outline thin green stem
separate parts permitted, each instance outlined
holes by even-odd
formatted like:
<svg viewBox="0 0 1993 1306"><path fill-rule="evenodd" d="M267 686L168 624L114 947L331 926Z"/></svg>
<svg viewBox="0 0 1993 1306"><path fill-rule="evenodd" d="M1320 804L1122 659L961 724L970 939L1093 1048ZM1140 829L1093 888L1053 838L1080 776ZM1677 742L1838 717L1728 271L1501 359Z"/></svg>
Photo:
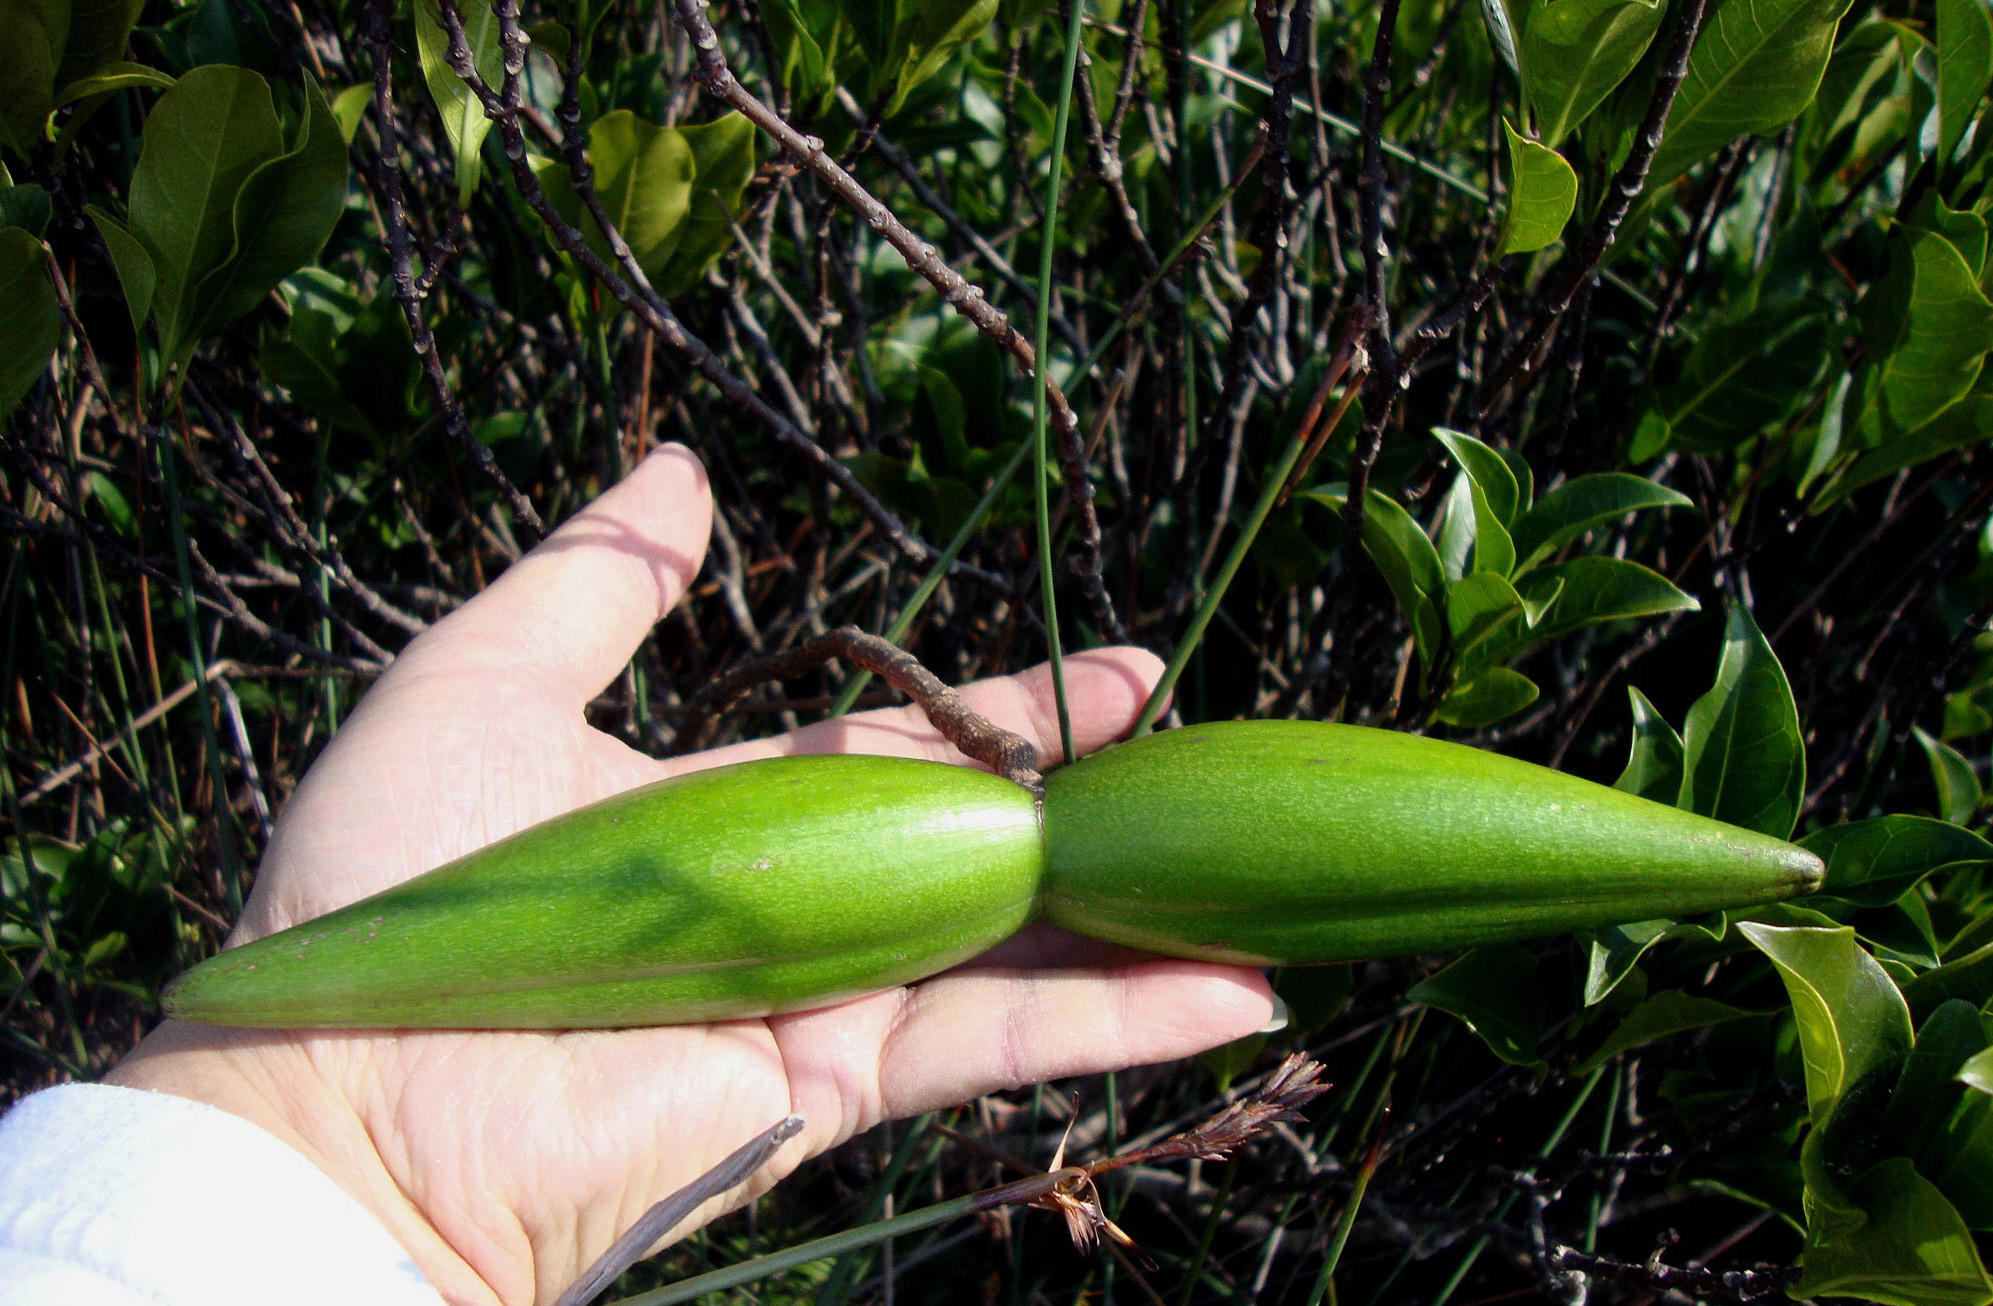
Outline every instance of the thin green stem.
<svg viewBox="0 0 1993 1306"><path fill-rule="evenodd" d="M1050 319L1065 144L1068 131L1085 7L1084 0L1069 0L1064 57L1049 160L1040 251L1034 331L1033 410L1034 493L1042 604L1063 757L1069 763L1077 757L1072 735L1055 594L1056 572L1050 526L1047 386L1050 364L1049 349Z"/></svg>

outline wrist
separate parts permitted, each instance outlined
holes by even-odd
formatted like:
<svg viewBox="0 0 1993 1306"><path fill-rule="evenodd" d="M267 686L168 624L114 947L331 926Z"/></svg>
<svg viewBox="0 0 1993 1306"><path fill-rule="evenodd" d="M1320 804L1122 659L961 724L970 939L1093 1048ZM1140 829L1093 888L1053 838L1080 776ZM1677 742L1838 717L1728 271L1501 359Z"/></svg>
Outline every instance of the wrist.
<svg viewBox="0 0 1993 1306"><path fill-rule="evenodd" d="M107 1084L166 1093L215 1107L254 1124L298 1152L371 1214L406 1251L432 1285L451 1303L495 1303L499 1299L486 1282L477 1275L394 1178L352 1097L323 1075L305 1041L312 1036L198 1025L168 1020L104 1077Z"/></svg>

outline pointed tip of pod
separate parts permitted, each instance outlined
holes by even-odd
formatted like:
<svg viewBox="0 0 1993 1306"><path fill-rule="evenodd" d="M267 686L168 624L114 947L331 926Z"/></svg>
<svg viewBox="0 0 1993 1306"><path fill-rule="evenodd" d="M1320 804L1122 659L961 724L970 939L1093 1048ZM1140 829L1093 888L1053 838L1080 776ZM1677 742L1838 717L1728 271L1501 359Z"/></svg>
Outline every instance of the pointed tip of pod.
<svg viewBox="0 0 1993 1306"><path fill-rule="evenodd" d="M1824 880L1826 869L1825 863L1819 856L1795 844L1786 844L1774 854L1774 864L1788 876L1788 891L1782 896L1797 897L1811 893L1820 888Z"/></svg>

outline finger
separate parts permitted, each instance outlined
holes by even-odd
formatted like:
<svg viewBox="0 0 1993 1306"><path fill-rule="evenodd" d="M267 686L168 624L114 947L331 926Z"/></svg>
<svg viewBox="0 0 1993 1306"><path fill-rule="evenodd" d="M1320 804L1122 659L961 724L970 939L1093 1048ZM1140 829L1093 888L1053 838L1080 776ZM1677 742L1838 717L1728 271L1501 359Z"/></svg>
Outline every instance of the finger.
<svg viewBox="0 0 1993 1306"><path fill-rule="evenodd" d="M683 445L664 445L508 569L484 591L414 641L395 663L388 678L439 677L465 694L480 695L495 681L527 684L581 707L615 676L657 620L669 610L699 571L710 531L711 499L703 467Z"/></svg>
<svg viewBox="0 0 1993 1306"><path fill-rule="evenodd" d="M912 757L960 763L967 759L938 736L918 706L908 705L821 722L781 736L736 745L680 760L675 769L687 770L778 755L841 752ZM1064 661L1075 749L1084 755L1120 737L1129 728L1163 670L1160 660L1140 648L1118 647L1079 652ZM1050 667L1042 664L1015 675L974 682L959 691L972 707L999 725L1023 735L1038 748L1041 766L1060 760L1061 748Z"/></svg>
<svg viewBox="0 0 1993 1306"><path fill-rule="evenodd" d="M1098 1073L1189 1056L1265 1028L1274 1008L1266 978L1256 970L1172 959L1148 959L1110 967L1043 973L968 969L901 991L897 1002L867 1013L880 1037L875 1074L868 1084L849 1058L809 1055L839 1033L844 1050L851 1051L850 1025L856 1005L771 1021L791 1075L796 1109L814 1121L864 1129L870 1122L940 1108L990 1093L1065 1076Z"/></svg>

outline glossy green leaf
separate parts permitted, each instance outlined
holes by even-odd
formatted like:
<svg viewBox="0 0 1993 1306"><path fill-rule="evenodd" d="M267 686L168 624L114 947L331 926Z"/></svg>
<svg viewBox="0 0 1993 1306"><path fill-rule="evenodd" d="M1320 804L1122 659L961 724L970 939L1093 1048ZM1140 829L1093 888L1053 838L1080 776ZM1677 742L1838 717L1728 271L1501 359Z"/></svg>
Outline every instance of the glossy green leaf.
<svg viewBox="0 0 1993 1306"><path fill-rule="evenodd" d="M1593 934L1588 943L1588 963L1584 994L1584 1005L1592 1006L1604 1001L1632 974L1640 958L1655 945L1678 931L1677 923L1664 919L1655 919L1607 927Z"/></svg>
<svg viewBox="0 0 1993 1306"><path fill-rule="evenodd" d="M67 39L55 83L60 91L72 83L104 70L105 66L123 60L130 35L144 5L144 0L69 0L69 23Z"/></svg>
<svg viewBox="0 0 1993 1306"><path fill-rule="evenodd" d="M1447 581L1440 558L1430 538L1405 509L1376 489L1367 490L1363 540L1367 552L1378 567L1410 624L1422 663L1430 668L1436 655L1441 629L1440 599ZM1348 495L1344 485L1321 486L1299 495L1340 511Z"/></svg>
<svg viewBox="0 0 1993 1306"><path fill-rule="evenodd" d="M1684 776L1678 806L1784 839L1791 832L1804 798L1805 752L1797 711L1786 675L1748 610L1741 604L1730 605L1716 683L1689 709L1684 734Z"/></svg>
<svg viewBox="0 0 1993 1306"><path fill-rule="evenodd" d="M55 292L47 271L47 254L42 242L20 227L0 227L0 303L8 306L0 316L0 420L4 420L41 375L60 340L61 318Z"/></svg>
<svg viewBox="0 0 1993 1306"><path fill-rule="evenodd" d="M1676 1034L1763 1014L1706 997L1671 989L1657 993L1645 999L1624 1018L1597 1050L1576 1068L1575 1075L1586 1075L1625 1051Z"/></svg>
<svg viewBox="0 0 1993 1306"><path fill-rule="evenodd" d="M595 173L595 188L603 210L648 276L662 273L690 204L695 164L690 145L679 131L647 122L627 110L616 110L597 120L589 129L589 157ZM609 257L609 245L591 213L587 213L564 165L550 165L541 175L551 201L569 222L579 225L598 254Z"/></svg>
<svg viewBox="0 0 1993 1306"><path fill-rule="evenodd" d="M1909 1157L1897 1156L1877 1163L1847 1187L1848 1195L1866 1217L1855 1229L1822 1243L1810 1240L1803 1256L1804 1275L1794 1291L1797 1296L1857 1297L1888 1306L1980 1306L1993 1301L1993 1283L1979 1257L1970 1230L1938 1187L1918 1173Z"/></svg>
<svg viewBox="0 0 1993 1306"><path fill-rule="evenodd" d="M1490 665L1454 684L1434 715L1441 723L1462 729L1480 729L1510 717L1532 704L1539 695L1539 687L1525 675L1505 667Z"/></svg>
<svg viewBox="0 0 1993 1306"><path fill-rule="evenodd" d="M1487 505L1501 525L1506 527L1515 521L1519 509L1526 508L1528 504L1510 464L1500 452L1467 433L1436 426L1433 430L1434 437L1442 443L1460 467L1483 491Z"/></svg>
<svg viewBox="0 0 1993 1306"><path fill-rule="evenodd" d="M25 157L41 138L43 125L53 105L57 71L63 59L70 23L70 0L9 0L0 6L0 143Z"/></svg>
<svg viewBox="0 0 1993 1306"><path fill-rule="evenodd" d="M158 275L151 255L144 245L122 222L95 206L87 206L86 211L98 229L111 256L135 331L141 331L151 309L156 293Z"/></svg>
<svg viewBox="0 0 1993 1306"><path fill-rule="evenodd" d="M142 152L131 183L128 229L149 253L156 280L150 307L164 355L171 361L190 348L200 315L197 290L203 278L224 264L235 244L235 202L251 176L287 149L267 84L255 72L223 64L194 68L161 97L146 120Z"/></svg>
<svg viewBox="0 0 1993 1306"><path fill-rule="evenodd" d="M836 86L825 51L795 0L757 0L757 6L774 50L774 60L783 82L796 100L816 106L828 97Z"/></svg>
<svg viewBox="0 0 1993 1306"><path fill-rule="evenodd" d="M1526 4L1529 0L1481 0L1481 7L1491 43L1502 61L1512 70L1520 72L1522 66L1520 57L1518 36L1519 20L1513 8L1518 4Z"/></svg>
<svg viewBox="0 0 1993 1306"><path fill-rule="evenodd" d="M1986 0L1937 0L1935 29L1937 52L1937 95L1939 126L1938 159L1941 165L1950 160L1971 121L1984 106L1989 81L1993 81L1993 9Z"/></svg>
<svg viewBox="0 0 1993 1306"><path fill-rule="evenodd" d="M480 183L482 171L481 146L493 123L470 86L450 68L448 61L448 37L441 24L437 0L421 0L413 9L420 67L454 154L458 207L467 209ZM478 73L488 86L497 89L503 79L504 67L497 20L488 0L455 0L467 43Z"/></svg>
<svg viewBox="0 0 1993 1306"><path fill-rule="evenodd" d="M1570 129L1586 118L1632 71L1653 40L1667 7L1659 0L1551 0L1530 7L1519 51L1525 93L1544 144L1555 149Z"/></svg>
<svg viewBox="0 0 1993 1306"><path fill-rule="evenodd" d="M1592 530L1632 513L1649 509L1693 506L1688 497L1646 478L1620 471L1575 477L1545 495L1516 522L1513 533L1518 573L1533 567L1538 561Z"/></svg>
<svg viewBox="0 0 1993 1306"><path fill-rule="evenodd" d="M304 115L286 152L263 163L248 176L233 202L233 244L221 265L208 272L196 286L188 326L191 334L209 333L251 310L286 277L314 258L326 243L345 205L348 178L347 147L329 105L316 83L306 82Z"/></svg>
<svg viewBox="0 0 1993 1306"><path fill-rule="evenodd" d="M757 131L749 121L735 111L711 122L677 129L691 151L695 179L684 218L670 243L670 253L657 280L660 291L668 296L687 293L734 243L734 220L755 169Z"/></svg>
<svg viewBox="0 0 1993 1306"><path fill-rule="evenodd" d="M1684 762L1682 739L1639 689L1628 686L1632 718L1630 755L1626 766L1614 784L1616 788L1659 802L1672 804L1680 794Z"/></svg>
<svg viewBox="0 0 1993 1306"><path fill-rule="evenodd" d="M89 75L65 83L55 101L57 108L92 97L121 90L139 88L167 90L176 84L176 79L167 73L137 63L117 62L102 66Z"/></svg>
<svg viewBox="0 0 1993 1306"><path fill-rule="evenodd" d="M894 74L894 89L885 111L889 117L905 103L910 92L939 72L957 50L980 35L996 16L999 0L897 0L896 67Z"/></svg>
<svg viewBox="0 0 1993 1306"><path fill-rule="evenodd" d="M1993 389L1983 368L1977 388L1914 432L1890 434L1881 446L1864 450L1824 487L1811 509L1815 512L1833 506L1854 490L1956 450L1987 440L1993 433Z"/></svg>
<svg viewBox="0 0 1993 1306"><path fill-rule="evenodd" d="M1448 584L1446 591L1446 611L1453 655L1458 665L1472 665L1477 648L1521 616L1523 607L1521 598L1507 579L1498 572L1480 571Z"/></svg>
<svg viewBox="0 0 1993 1306"><path fill-rule="evenodd" d="M1958 1078L1971 1057L1987 1048L1989 1040L1975 1005L1964 1001L1950 1001L1940 1005L1918 1024L1915 1043L1891 1092L1878 1132L1889 1141L1891 1148L1915 1159L1923 1172L1931 1176L1941 1175L1946 1158L1944 1143L1947 1125L1966 1093Z"/></svg>
<svg viewBox="0 0 1993 1306"><path fill-rule="evenodd" d="M1534 1067L1544 1064L1537 1050L1548 1025L1548 1004L1536 974L1536 959L1531 952L1517 944L1496 944L1474 948L1408 991L1407 997L1458 1017L1473 1030L1499 1058L1512 1064Z"/></svg>
<svg viewBox="0 0 1993 1306"><path fill-rule="evenodd" d="M1562 636L1587 625L1652 616L1675 611L1695 611L1701 605L1662 576L1637 563L1613 557L1583 556L1530 571L1516 586L1525 603L1549 599L1537 624L1512 636L1496 658L1503 658L1521 649Z"/></svg>
<svg viewBox="0 0 1993 1306"><path fill-rule="evenodd" d="M1804 1067L1810 1117L1817 1126L1829 1116L1845 1089L1865 1075L1897 1065L1912 1045L1910 1012L1897 988L1877 962L1856 941L1854 928L1779 927L1741 921L1736 928L1777 966L1793 1008Z"/></svg>
<svg viewBox="0 0 1993 1306"><path fill-rule="evenodd" d="M1530 253L1555 244L1575 208L1578 178L1568 162L1552 148L1520 134L1504 119L1509 167L1507 205L1498 246L1498 255Z"/></svg>
<svg viewBox="0 0 1993 1306"><path fill-rule="evenodd" d="M1972 763L1956 749L1932 736L1920 727L1913 727L1913 735L1927 755L1938 796L1938 811L1943 820L1959 826L1968 825L1984 799L1984 788Z"/></svg>
<svg viewBox="0 0 1993 1306"><path fill-rule="evenodd" d="M1678 379L1661 393L1656 404L1668 423L1671 445L1694 452L1724 453L1775 425L1805 402L1831 357L1827 316L1811 305L1785 300L1759 305L1735 320L1706 327L1690 354Z"/></svg>
<svg viewBox="0 0 1993 1306"><path fill-rule="evenodd" d="M1993 1050L1983 1050L1967 1060L1956 1076L1966 1091L1947 1122L1943 1137L1929 1150L1943 1159L1929 1172L1968 1226L1979 1231L1993 1230L1993 1097L1989 1097L1989 1079L1993 1079Z"/></svg>
<svg viewBox="0 0 1993 1306"><path fill-rule="evenodd" d="M1993 1095L1993 1047L1978 1052L1961 1065L1956 1077L1963 1083L1981 1093Z"/></svg>
<svg viewBox="0 0 1993 1306"><path fill-rule="evenodd" d="M1884 447L1902 436L1919 430L1971 391L1993 342L1993 303L1979 286L1976 272L1953 242L1937 231L1904 225L1896 231L1888 276L1875 282L1860 305L1867 361L1862 376L1862 433L1867 444Z"/></svg>
<svg viewBox="0 0 1993 1306"><path fill-rule="evenodd" d="M1801 845L1822 858L1827 868L1820 892L1866 907L1880 907L1897 899L1938 868L1977 863L1993 864L1993 844L1953 824L1920 816L1898 814L1827 827L1800 840Z"/></svg>
<svg viewBox="0 0 1993 1306"><path fill-rule="evenodd" d="M1836 28L1852 0L1711 0L1685 75L1667 121L1664 138L1649 170L1648 188L1662 186L1742 134L1774 132L1795 118L1813 99L1832 50Z"/></svg>

